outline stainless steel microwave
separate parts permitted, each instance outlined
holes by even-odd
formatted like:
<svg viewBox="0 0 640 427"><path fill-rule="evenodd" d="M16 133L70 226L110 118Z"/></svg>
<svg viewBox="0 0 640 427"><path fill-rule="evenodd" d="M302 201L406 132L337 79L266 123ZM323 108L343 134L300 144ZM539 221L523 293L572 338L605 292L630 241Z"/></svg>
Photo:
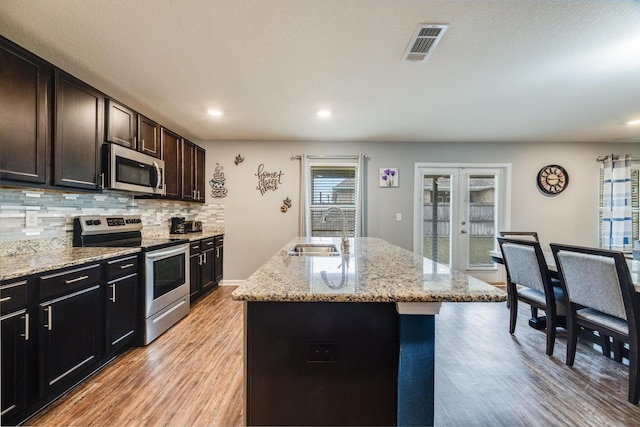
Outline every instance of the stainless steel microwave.
<svg viewBox="0 0 640 427"><path fill-rule="evenodd" d="M135 192L143 194L166 195L164 161L134 150L112 143L105 143L103 146L102 161L103 159L104 188L109 189Z"/></svg>

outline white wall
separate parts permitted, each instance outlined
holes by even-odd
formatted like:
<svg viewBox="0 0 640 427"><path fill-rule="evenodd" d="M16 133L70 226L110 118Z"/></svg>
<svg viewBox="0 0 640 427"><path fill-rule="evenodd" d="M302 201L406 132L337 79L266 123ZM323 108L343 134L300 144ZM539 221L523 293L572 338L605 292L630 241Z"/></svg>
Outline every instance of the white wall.
<svg viewBox="0 0 640 427"><path fill-rule="evenodd" d="M225 248L224 271L225 281L244 280L298 233L299 203L299 160L292 160L290 156L298 154L351 154L364 153L369 157L365 163L366 179L365 189L366 201L365 228L368 236L379 237L410 250L413 245L413 175L415 162L470 163L512 163L511 229L534 230L540 234L543 245L554 242L596 245L598 240L598 164L594 158L608 153L640 155L640 146L632 144L588 143L496 143L492 144L466 143L288 142L259 141L255 142L217 142L198 142L207 152L206 161L207 181L211 178L217 162L224 167L228 196L221 199L212 198L208 187L207 203L220 202L225 205ZM569 184L566 190L556 197L543 196L537 189L535 181L538 170L546 164L561 164L569 173ZM256 188L258 166L261 162L269 172L283 171L282 184L277 191L269 191L262 196ZM399 167L399 188L378 188L378 170L382 167ZM286 213L280 213L280 207L287 196L291 198L294 206ZM246 159L236 167L233 159L241 153ZM402 213L402 222L395 221L396 213Z"/></svg>

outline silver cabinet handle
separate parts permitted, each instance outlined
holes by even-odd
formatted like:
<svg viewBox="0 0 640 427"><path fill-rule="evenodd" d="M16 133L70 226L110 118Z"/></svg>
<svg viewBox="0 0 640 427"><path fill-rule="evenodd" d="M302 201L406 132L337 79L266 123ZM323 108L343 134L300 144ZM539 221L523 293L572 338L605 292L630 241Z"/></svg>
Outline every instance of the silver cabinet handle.
<svg viewBox="0 0 640 427"><path fill-rule="evenodd" d="M8 297L0 298L0 302L2 302L9 301L11 298L11 296L6 296Z"/></svg>
<svg viewBox="0 0 640 427"><path fill-rule="evenodd" d="M125 265L119 267L122 269L126 269L134 266L134 264L132 263L128 264Z"/></svg>
<svg viewBox="0 0 640 427"><path fill-rule="evenodd" d="M84 275L86 276L81 276L74 279L66 280L65 281L66 284L69 284L83 280L88 279L89 276Z"/></svg>
<svg viewBox="0 0 640 427"><path fill-rule="evenodd" d="M213 241L209 241L208 243L207 241L207 246L210 246L214 244L214 242Z"/></svg>
<svg viewBox="0 0 640 427"><path fill-rule="evenodd" d="M205 254L200 254L199 257L199 265L202 266L205 262L203 258L203 255Z"/></svg>
<svg viewBox="0 0 640 427"><path fill-rule="evenodd" d="M24 317L25 321L25 333L20 335L25 338L25 342L29 340L29 313L25 313Z"/></svg>
<svg viewBox="0 0 640 427"><path fill-rule="evenodd" d="M112 290L112 295L110 299L111 302L115 303L116 301L116 286L115 284L111 284L110 286Z"/></svg>
<svg viewBox="0 0 640 427"><path fill-rule="evenodd" d="M43 326L46 328L50 331L52 330L52 306L47 306L49 307L45 308L45 311L47 311L47 324Z"/></svg>
<svg viewBox="0 0 640 427"><path fill-rule="evenodd" d="M220 249L218 246L216 249L216 257L220 257Z"/></svg>

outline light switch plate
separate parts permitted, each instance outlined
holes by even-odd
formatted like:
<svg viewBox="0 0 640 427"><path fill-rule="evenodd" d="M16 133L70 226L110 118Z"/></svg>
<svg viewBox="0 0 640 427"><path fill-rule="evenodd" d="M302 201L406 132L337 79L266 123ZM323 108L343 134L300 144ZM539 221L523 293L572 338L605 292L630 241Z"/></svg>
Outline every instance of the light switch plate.
<svg viewBox="0 0 640 427"><path fill-rule="evenodd" d="M400 213L396 213L396 221L401 221L402 219L402 214Z"/></svg>
<svg viewBox="0 0 640 427"><path fill-rule="evenodd" d="M37 225L37 211L32 210L29 210L25 211L25 226L28 227L36 227Z"/></svg>

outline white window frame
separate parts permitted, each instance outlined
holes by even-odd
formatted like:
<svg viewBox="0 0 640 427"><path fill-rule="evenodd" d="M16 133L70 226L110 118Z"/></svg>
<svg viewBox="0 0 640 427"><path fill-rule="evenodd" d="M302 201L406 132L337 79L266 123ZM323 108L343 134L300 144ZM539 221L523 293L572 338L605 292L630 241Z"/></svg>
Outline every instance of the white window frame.
<svg viewBox="0 0 640 427"><path fill-rule="evenodd" d="M301 235L307 237L311 237L311 218L310 211L312 207L311 202L311 166L336 167L352 166L356 168L356 199L355 230L355 237L363 236L363 202L364 198L363 191L363 167L364 155L302 155L301 180L301 194L302 198L300 218L301 216ZM342 209L345 205L337 204L335 205L322 205L327 209L334 206Z"/></svg>

